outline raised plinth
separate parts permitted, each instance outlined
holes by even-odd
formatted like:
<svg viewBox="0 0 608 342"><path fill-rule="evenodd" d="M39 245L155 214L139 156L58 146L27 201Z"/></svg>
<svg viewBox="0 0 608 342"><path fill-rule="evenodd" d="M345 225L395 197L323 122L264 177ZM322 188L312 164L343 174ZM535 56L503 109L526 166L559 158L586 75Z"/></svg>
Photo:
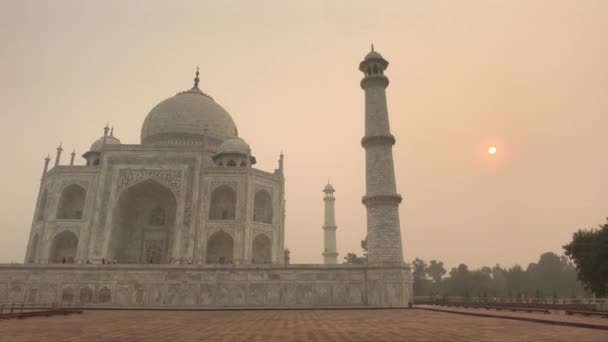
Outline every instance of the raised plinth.
<svg viewBox="0 0 608 342"><path fill-rule="evenodd" d="M28 264L0 264L0 303L60 303L88 307L204 307L283 307L406 306L413 300L410 268L404 264L397 267L357 265L129 265L86 265L70 264L50 265Z"/></svg>

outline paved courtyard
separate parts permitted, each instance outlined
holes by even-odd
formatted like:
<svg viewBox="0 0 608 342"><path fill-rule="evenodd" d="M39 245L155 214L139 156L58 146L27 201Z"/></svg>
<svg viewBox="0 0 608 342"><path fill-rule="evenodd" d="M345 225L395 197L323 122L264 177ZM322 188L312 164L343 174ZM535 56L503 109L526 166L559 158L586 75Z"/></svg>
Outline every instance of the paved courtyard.
<svg viewBox="0 0 608 342"><path fill-rule="evenodd" d="M0 321L0 341L7 341L405 341L568 341L608 341L608 331L567 327L503 319L475 317L448 313L416 310L279 310L272 311L87 311L80 315L73 315Z"/></svg>

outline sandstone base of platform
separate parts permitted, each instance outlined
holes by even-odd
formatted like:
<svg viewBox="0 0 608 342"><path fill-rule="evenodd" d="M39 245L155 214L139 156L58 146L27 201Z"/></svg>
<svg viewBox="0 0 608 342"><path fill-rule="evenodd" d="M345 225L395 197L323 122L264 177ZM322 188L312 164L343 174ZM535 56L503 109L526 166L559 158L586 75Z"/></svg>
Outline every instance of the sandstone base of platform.
<svg viewBox="0 0 608 342"><path fill-rule="evenodd" d="M88 307L215 307L293 307L406 306L413 302L411 272L409 266L391 267L340 265L232 265L226 266L176 265L21 265L0 265L0 303L56 303Z"/></svg>

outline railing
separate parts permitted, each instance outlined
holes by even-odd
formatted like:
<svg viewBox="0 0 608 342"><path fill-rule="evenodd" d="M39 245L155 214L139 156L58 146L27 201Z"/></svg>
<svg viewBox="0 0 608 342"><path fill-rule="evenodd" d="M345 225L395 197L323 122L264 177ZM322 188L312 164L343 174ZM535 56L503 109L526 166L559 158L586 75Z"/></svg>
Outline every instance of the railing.
<svg viewBox="0 0 608 342"><path fill-rule="evenodd" d="M586 311L588 312L601 311L601 307L607 307L608 303L608 299L600 298L554 299L524 298L498 298L470 297L448 296L444 297L432 296L419 296L415 298L415 304L445 305L458 304L463 304L469 306L478 305L482 305L507 308L510 307L529 308L533 308L553 310Z"/></svg>
<svg viewBox="0 0 608 342"><path fill-rule="evenodd" d="M60 304L56 303L40 303L34 304L18 303L11 303L9 304L0 304L0 320L16 318L21 319L31 317L56 315L61 314L66 315L76 313L82 313L82 310L78 310L67 308Z"/></svg>

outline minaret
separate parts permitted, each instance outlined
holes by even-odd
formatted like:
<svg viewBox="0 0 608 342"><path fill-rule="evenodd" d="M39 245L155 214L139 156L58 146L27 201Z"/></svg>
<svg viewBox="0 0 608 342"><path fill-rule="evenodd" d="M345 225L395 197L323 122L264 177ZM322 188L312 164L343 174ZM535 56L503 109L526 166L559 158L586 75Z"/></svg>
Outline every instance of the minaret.
<svg viewBox="0 0 608 342"><path fill-rule="evenodd" d="M402 200L401 196L397 193L392 152L392 147L395 143L395 138L390 132L386 95L385 90L389 83L388 78L383 74L389 63L377 52L371 46L371 50L360 64L358 69L365 74L360 84L365 93L365 134L361 143L366 152L366 195L361 199L367 210L368 264L388 264L399 265L403 263L403 254L398 207Z"/></svg>
<svg viewBox="0 0 608 342"><path fill-rule="evenodd" d="M43 160L45 160L43 172L43 176L47 173L50 160L51 160L50 155L46 155L48 156Z"/></svg>
<svg viewBox="0 0 608 342"><path fill-rule="evenodd" d="M71 152L70 166L74 166L74 162L75 156L76 154L74 149L72 153Z"/></svg>
<svg viewBox="0 0 608 342"><path fill-rule="evenodd" d="M323 227L324 233L324 250L323 254L324 258L324 264L337 264L337 257L338 255L336 247L336 229L334 204L335 200L334 194L335 190L328 181L328 183L323 191L325 193L324 202L324 223Z"/></svg>
<svg viewBox="0 0 608 342"><path fill-rule="evenodd" d="M57 146L57 150L55 162L55 166L57 166L59 165L62 151L63 151L62 145L61 142L58 148Z"/></svg>

